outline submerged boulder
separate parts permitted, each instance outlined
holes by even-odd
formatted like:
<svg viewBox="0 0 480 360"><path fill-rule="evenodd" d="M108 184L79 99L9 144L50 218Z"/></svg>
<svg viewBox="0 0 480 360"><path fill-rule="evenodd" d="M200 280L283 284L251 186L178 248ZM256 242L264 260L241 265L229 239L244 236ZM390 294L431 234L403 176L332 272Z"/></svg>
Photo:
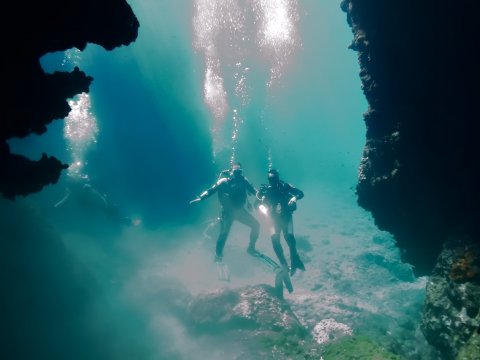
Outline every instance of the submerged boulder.
<svg viewBox="0 0 480 360"><path fill-rule="evenodd" d="M192 324L197 331L204 332L213 332L244 329L253 329L257 331L288 331L297 333L301 336L305 335L306 331L291 309L287 302L277 297L274 288L268 285L260 285L256 286L249 286L237 289L224 288L198 296L189 304L189 313Z"/></svg>
<svg viewBox="0 0 480 360"><path fill-rule="evenodd" d="M473 338L478 336L478 332L480 328L480 247L476 244L463 239L460 241L456 238L445 245L427 285L424 312L421 327L426 338L431 344L440 349L445 359L455 359L460 351L465 352L469 350L463 349L468 343L471 348L475 343ZM464 359L469 357L460 357Z"/></svg>
<svg viewBox="0 0 480 360"><path fill-rule="evenodd" d="M320 347L294 313L287 302L276 295L275 287L264 285L248 286L235 289L224 288L200 295L192 300L188 309L190 327L197 336L210 337L215 337L216 343L220 343L228 349L235 349L236 359L293 359L320 358Z"/></svg>

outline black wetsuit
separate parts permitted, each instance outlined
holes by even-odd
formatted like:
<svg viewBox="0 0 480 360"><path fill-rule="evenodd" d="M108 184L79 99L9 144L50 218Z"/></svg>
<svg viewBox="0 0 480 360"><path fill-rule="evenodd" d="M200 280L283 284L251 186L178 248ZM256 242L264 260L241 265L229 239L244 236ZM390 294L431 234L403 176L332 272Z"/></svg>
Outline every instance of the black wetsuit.
<svg viewBox="0 0 480 360"><path fill-rule="evenodd" d="M291 198L295 196L298 200L304 197L304 193L299 189L278 179L278 182L267 185L262 185L256 197L262 200L262 203L267 206L269 213L273 223L273 233L271 237L273 248L279 260L282 265L288 265L284 255L283 249L280 243L280 235L282 232L290 250L291 266L293 272L298 268L305 270L302 260L301 261L296 248L296 240L293 233L293 218L292 213L296 208L296 204L289 206L288 204Z"/></svg>
<svg viewBox="0 0 480 360"><path fill-rule="evenodd" d="M251 228L250 235L249 248L254 249L259 235L259 231L260 227L259 223L252 214L245 209L248 194L255 195L256 191L252 184L243 176L232 176L234 177L223 178L219 179L214 185L200 196L201 199L207 198L217 192L221 207L220 218L220 231L216 245L216 254L219 258L223 256L223 250L232 225L235 220Z"/></svg>

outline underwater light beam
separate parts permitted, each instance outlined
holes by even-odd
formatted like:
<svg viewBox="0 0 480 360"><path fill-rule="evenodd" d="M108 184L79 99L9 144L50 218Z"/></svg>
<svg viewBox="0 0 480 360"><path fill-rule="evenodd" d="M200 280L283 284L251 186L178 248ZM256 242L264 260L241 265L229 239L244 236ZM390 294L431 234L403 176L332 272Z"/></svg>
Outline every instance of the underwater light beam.
<svg viewBox="0 0 480 360"><path fill-rule="evenodd" d="M270 72L266 77L270 80L260 86L271 87L281 76L290 57L299 44L296 27L299 19L296 0L195 0L194 7L193 25L194 35L193 47L203 54L205 63L203 91L204 101L212 116L211 132L213 140L213 155L215 159L222 148L228 148L230 152L230 163L235 162L239 138L239 133L245 120L243 114L250 102L251 95L249 85L256 82L254 78L249 83L250 63L258 65L258 58L263 58ZM232 121L226 122L227 117Z"/></svg>
<svg viewBox="0 0 480 360"><path fill-rule="evenodd" d="M91 111L91 103L89 95L85 93L77 95L77 100L73 100L69 101L69 106L71 107L71 111L65 119L64 136L68 143L68 149L71 153L73 161L68 170L68 175L76 177L87 177L82 170L85 164L85 155L92 144L96 143L99 130L96 118Z"/></svg>

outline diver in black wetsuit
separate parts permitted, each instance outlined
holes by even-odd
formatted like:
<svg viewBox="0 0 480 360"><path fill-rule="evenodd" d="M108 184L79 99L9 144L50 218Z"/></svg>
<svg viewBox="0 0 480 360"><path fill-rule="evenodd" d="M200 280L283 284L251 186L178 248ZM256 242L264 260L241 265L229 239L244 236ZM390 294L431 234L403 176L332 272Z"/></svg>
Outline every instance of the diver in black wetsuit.
<svg viewBox="0 0 480 360"><path fill-rule="evenodd" d="M232 225L235 220L249 227L250 227L250 238L247 253L256 253L255 247L259 234L260 224L250 212L245 207L248 195L255 195L257 191L254 187L243 175L240 165L234 165L228 177L221 177L214 185L190 202L191 204L205 199L217 192L221 207L220 220L220 232L217 239L215 261L221 261L223 257L223 250Z"/></svg>
<svg viewBox="0 0 480 360"><path fill-rule="evenodd" d="M288 266L280 241L280 234L282 233L288 245L290 252L291 265L290 270L291 276L295 273L297 269L304 271L305 267L301 260L296 248L296 240L293 233L293 219L292 215L296 208L297 200L301 199L305 196L302 191L292 185L280 180L278 171L272 168L268 172L268 178L269 184L263 184L257 194L257 198L267 207L270 216L273 222L273 233L271 237L273 248L282 266Z"/></svg>
<svg viewBox="0 0 480 360"><path fill-rule="evenodd" d="M94 188L86 179L80 178L74 178L69 176L66 180L67 185L64 197L53 205L54 208L61 208L63 213L66 204L74 202L78 209L92 217L103 216L108 220L117 225L136 226L140 224L140 219L132 219L121 212L118 205L108 199L107 195Z"/></svg>

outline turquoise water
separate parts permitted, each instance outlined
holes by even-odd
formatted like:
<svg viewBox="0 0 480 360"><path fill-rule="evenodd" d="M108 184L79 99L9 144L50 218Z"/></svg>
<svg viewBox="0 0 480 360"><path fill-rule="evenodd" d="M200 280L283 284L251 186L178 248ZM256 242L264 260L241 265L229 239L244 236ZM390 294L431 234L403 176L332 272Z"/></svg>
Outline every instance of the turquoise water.
<svg viewBox="0 0 480 360"><path fill-rule="evenodd" d="M59 324L53 335L65 338L71 349L79 348L79 358L148 359L236 359L220 339L211 354L212 340L192 337L175 312L165 306L183 291L196 295L225 286L234 288L250 284L272 283L272 275L260 267L245 269L246 230L235 224L225 250L233 278L228 285L217 281L213 262L214 237L205 236L208 225L217 215L216 198L192 206L187 203L215 180L217 173L235 161L241 162L246 176L257 186L265 182L268 166L279 168L281 177L302 189L306 195L295 214L295 230L307 271L294 276L295 291L285 297L309 332L326 320L338 325L330 338L364 333L413 359L428 351L417 329L424 293L425 279L415 279L408 264L401 264L399 252L391 236L376 229L370 216L356 205L354 189L365 136L362 114L368 109L362 93L356 54L347 48L353 38L338 2L306 0L143 1L129 1L141 24L137 42L110 52L90 44L83 53L75 50L46 56L41 62L46 71L69 70L75 65L94 78L88 97L72 99L77 110L64 121L55 121L44 136L10 141L12 150L36 158L43 150L73 165L57 184L18 202L13 212L2 202L2 211L10 215L2 225L8 235L38 249L38 239L44 241L53 252L28 252L7 248L24 263L37 263L45 277L35 280L25 270L26 281L48 282L44 303L52 301L57 293L66 293L64 313L39 316L38 328L41 333L52 316ZM137 221L137 226L124 228L98 210L98 198L84 199L80 184L91 183L108 202L117 204L121 215ZM262 230L257 247L273 257L266 219L261 219ZM56 345L45 340L40 348L47 352ZM80 306L82 318L69 319ZM34 224L26 228L10 226L24 222ZM62 325L68 324L72 331L62 332ZM61 271L49 271L50 262ZM68 353L67 345L56 353ZM83 347L77 338L92 346Z"/></svg>

